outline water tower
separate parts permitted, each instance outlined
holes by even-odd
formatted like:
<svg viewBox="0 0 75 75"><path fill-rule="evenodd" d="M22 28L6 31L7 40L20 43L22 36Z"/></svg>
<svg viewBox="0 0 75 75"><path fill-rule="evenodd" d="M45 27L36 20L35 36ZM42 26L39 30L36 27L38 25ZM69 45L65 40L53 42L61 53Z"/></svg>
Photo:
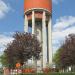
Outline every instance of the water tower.
<svg viewBox="0 0 75 75"><path fill-rule="evenodd" d="M42 44L42 54L41 52L42 55L40 61L43 63L41 64L43 68L46 68L47 66L47 64L52 64L52 37L51 39L52 36L51 31L51 27L52 23L51 25L52 16L52 12L51 14L52 10L52 0L24 0L24 17L25 15L24 22L25 20L24 27L24 31L27 32L28 32L28 28L31 27L32 29L32 34L38 35L37 36L39 40Z"/></svg>

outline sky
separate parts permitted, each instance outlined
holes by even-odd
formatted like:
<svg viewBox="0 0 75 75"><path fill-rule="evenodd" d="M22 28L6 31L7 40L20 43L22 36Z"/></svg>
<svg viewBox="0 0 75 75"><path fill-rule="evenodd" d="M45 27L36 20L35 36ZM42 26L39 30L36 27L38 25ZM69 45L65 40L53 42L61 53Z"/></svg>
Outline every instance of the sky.
<svg viewBox="0 0 75 75"><path fill-rule="evenodd" d="M61 45L65 39L66 36L68 36L68 34L75 33L75 0L52 0L52 39L53 53L57 52L56 51ZM23 30L24 26L24 16L23 18L24 14L24 0L0 0L0 53L2 53L5 48L7 44L8 43L13 40L12 36L14 33L14 32L18 31L23 32L24 28Z"/></svg>

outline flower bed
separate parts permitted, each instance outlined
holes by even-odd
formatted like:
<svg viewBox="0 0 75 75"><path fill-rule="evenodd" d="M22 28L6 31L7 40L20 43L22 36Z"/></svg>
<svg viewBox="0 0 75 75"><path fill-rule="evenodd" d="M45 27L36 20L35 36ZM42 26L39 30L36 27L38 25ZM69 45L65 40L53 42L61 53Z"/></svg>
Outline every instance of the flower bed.
<svg viewBox="0 0 75 75"><path fill-rule="evenodd" d="M35 73L37 71L34 69L28 68L30 69L23 69L23 73Z"/></svg>

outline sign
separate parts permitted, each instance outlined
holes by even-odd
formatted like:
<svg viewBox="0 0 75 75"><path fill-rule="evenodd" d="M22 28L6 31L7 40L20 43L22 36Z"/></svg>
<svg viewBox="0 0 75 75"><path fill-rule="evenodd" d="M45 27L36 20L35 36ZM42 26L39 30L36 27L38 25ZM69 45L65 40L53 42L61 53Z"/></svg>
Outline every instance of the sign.
<svg viewBox="0 0 75 75"><path fill-rule="evenodd" d="M16 68L18 68L22 65L20 63L16 63Z"/></svg>

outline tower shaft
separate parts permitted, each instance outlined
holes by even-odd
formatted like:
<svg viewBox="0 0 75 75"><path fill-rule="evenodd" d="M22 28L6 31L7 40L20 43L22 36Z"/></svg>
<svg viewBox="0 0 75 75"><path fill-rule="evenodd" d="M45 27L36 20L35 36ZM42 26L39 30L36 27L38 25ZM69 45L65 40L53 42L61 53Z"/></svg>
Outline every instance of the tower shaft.
<svg viewBox="0 0 75 75"><path fill-rule="evenodd" d="M32 27L32 34L38 35L37 36L37 37L40 42L41 44L42 42L42 50L41 55L42 53L40 60L39 59L40 63L40 68L42 65L42 68L46 68L47 66L47 64L52 64L52 40L51 36L52 38L51 27L51 15L50 14L48 15L47 16L48 12L44 10L40 11L39 9L39 11L41 14L41 19L39 18L35 18L37 17L36 12L36 10L33 10L29 12L31 15L28 19L28 15L30 14L25 14L25 25L24 23L25 27L24 28L25 32L28 32L28 28L29 26ZM38 60L37 63L39 63ZM30 18L32 19L29 19Z"/></svg>

